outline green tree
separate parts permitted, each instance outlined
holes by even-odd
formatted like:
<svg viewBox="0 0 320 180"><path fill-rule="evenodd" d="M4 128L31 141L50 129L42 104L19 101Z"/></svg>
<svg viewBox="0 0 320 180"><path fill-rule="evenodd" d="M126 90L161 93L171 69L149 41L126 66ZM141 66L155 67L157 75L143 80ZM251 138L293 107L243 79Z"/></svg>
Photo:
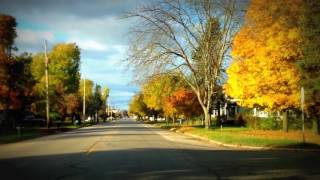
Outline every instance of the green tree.
<svg viewBox="0 0 320 180"><path fill-rule="evenodd" d="M304 4L302 7L303 16L300 20L300 25L303 38L303 46L302 48L303 52L303 56L297 63L300 71L302 75L301 84L305 88L306 100L306 108L309 116L313 121L313 129L315 134L319 134L320 122L320 23L320 2L313 0L304 0Z"/></svg>
<svg viewBox="0 0 320 180"><path fill-rule="evenodd" d="M10 71L12 72L10 78L11 86L13 87L14 91L16 91L18 96L19 106L22 111L29 111L31 107L32 106L30 106L34 99L34 96L32 91L34 86L35 82L31 73L31 68L30 68L32 60L32 55L27 53L23 53L19 55L14 57L14 63L12 63L10 67Z"/></svg>
<svg viewBox="0 0 320 180"><path fill-rule="evenodd" d="M103 103L102 99L102 95L101 86L97 84L96 84L94 89L93 100L93 109L94 107L93 111L97 122L99 122L98 113L98 112L102 107Z"/></svg>
<svg viewBox="0 0 320 180"><path fill-rule="evenodd" d="M78 46L74 43L61 43L55 45L52 50L49 54L49 74L57 79L58 79L63 82L64 88L64 92L67 93L75 93L79 89L80 71L79 73L80 63L80 50Z"/></svg>
<svg viewBox="0 0 320 180"><path fill-rule="evenodd" d="M66 97L70 94L78 92L79 86L80 75L79 71L80 61L80 49L76 44L72 43L61 43L55 45L48 55L49 59L49 91L51 110L59 113L63 119L67 114L67 107L64 101L65 97ZM37 112L45 112L41 110L44 106L44 98L46 90L45 86L44 61L44 57L43 53L38 53L33 56L32 64L31 71L32 69L32 74L37 82L35 88L35 93L39 95L38 97L38 101L34 103Z"/></svg>
<svg viewBox="0 0 320 180"><path fill-rule="evenodd" d="M101 96L102 103L101 110L99 112L99 116L103 116L102 117L104 120L105 121L107 117L107 116L106 112L108 99L110 91L108 87L106 85L103 89Z"/></svg>
<svg viewBox="0 0 320 180"><path fill-rule="evenodd" d="M83 98L83 95L85 94L85 98L88 102L89 100L90 99L91 99L93 95L93 90L94 84L92 80L88 79L81 79L80 82L80 84L78 92L80 97ZM86 92L84 93L84 83L85 81L85 86Z"/></svg>
<svg viewBox="0 0 320 180"><path fill-rule="evenodd" d="M141 119L150 114L150 110L144 102L143 98L143 94L139 93L139 94L134 95L131 100L129 104L129 113L137 116Z"/></svg>

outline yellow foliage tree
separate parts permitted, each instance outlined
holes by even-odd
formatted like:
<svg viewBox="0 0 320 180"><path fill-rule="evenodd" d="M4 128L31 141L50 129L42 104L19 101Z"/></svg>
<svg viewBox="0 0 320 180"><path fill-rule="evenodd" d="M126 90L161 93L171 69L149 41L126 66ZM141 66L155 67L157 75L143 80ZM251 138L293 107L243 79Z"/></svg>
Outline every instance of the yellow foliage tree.
<svg viewBox="0 0 320 180"><path fill-rule="evenodd" d="M302 55L301 45L302 39L298 22L300 17L302 0L293 0L289 3L285 1L253 0L249 6L245 18L244 25L238 33L233 41L232 54L234 61L227 71L229 78L224 88L226 93L230 96L241 100L242 105L249 107L259 106L264 108L269 111L282 111L292 107L299 107L299 87L298 83L300 79L300 75L298 70L294 64ZM287 121L284 117L284 130L287 131Z"/></svg>
<svg viewBox="0 0 320 180"><path fill-rule="evenodd" d="M181 79L177 76L176 76L169 74L164 74L160 75L156 75L151 77L147 82L142 85L142 93L144 96L144 101L148 108L158 111L163 110L165 102L165 98L169 96L178 88L184 86Z"/></svg>

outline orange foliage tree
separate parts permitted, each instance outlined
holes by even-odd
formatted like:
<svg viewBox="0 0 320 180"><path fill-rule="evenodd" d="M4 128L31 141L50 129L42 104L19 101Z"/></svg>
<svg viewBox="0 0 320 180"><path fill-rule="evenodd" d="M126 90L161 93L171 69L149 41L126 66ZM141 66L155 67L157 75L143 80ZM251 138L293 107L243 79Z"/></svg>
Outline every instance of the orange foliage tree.
<svg viewBox="0 0 320 180"><path fill-rule="evenodd" d="M155 113L159 112L158 113L163 111L165 116L174 117L172 116L175 112L174 107L171 107L166 101L167 97L171 96L174 91L179 88L185 86L182 80L177 76L170 74L164 74L162 75L157 75L153 76L145 82L142 86L143 101L147 106L150 109Z"/></svg>
<svg viewBox="0 0 320 180"><path fill-rule="evenodd" d="M243 26L236 36L233 42L232 53L234 60L233 64L228 68L227 72L229 78L224 88L226 93L233 98L240 99L243 105L249 107L259 106L269 111L283 111L289 108L299 106L299 87L298 83L300 79L300 75L298 70L294 64L302 55L301 47L302 38L298 22L301 12L301 8L302 0L292 0L295 2L260 0L252 0L245 17L245 21ZM284 117L284 130L287 131L287 121Z"/></svg>
<svg viewBox="0 0 320 180"><path fill-rule="evenodd" d="M177 114L181 114L186 118L188 119L193 116L197 116L201 114L202 112L201 106L197 100L197 97L193 91L188 89L183 88L179 88L181 89L176 90L171 96L167 98L166 103L166 108L168 105L169 111Z"/></svg>

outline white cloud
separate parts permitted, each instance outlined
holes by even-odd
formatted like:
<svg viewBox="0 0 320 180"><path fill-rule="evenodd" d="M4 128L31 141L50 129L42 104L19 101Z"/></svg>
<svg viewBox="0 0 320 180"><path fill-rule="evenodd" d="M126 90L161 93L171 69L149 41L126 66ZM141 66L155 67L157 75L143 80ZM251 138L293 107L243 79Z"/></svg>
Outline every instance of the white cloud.
<svg viewBox="0 0 320 180"><path fill-rule="evenodd" d="M110 96L115 97L130 97L134 95L134 93L133 92L125 91L111 91L110 94Z"/></svg>
<svg viewBox="0 0 320 180"><path fill-rule="evenodd" d="M19 26L23 30L18 30L18 34L17 45L21 51L36 52L43 51L43 39L49 40L49 47L58 42L74 42L82 49L81 54L81 74L101 85L106 85L110 88L113 101L120 106L127 108L125 104L133 94L129 92L132 87L130 82L133 75L125 66L121 61L126 58L126 53L129 44L127 34L130 26L133 25L134 19L124 19L120 18L124 13L132 10L143 1L139 0L109 1L95 1L94 3L85 1L81 2L75 4L71 2L68 3L62 0L49 1L44 3L32 0L27 3L18 3L14 1L7 0L6 6L0 8L0 10L4 10L17 18Z"/></svg>
<svg viewBox="0 0 320 180"><path fill-rule="evenodd" d="M43 42L44 40L53 41L54 39L54 33L53 33L49 31L35 31L27 29L17 29L17 34L18 36L17 41L21 43L32 44L32 45L37 44L39 44L39 42Z"/></svg>
<svg viewBox="0 0 320 180"><path fill-rule="evenodd" d="M82 40L74 38L71 38L71 39L67 41L70 42L74 42L82 49L87 50L100 51L104 51L108 49L108 47L106 45L91 39L89 40Z"/></svg>

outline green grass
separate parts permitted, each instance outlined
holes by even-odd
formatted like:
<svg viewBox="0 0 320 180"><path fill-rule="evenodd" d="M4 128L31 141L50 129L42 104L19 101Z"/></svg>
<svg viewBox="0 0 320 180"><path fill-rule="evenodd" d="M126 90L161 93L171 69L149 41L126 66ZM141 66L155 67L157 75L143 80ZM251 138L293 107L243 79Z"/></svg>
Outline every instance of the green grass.
<svg viewBox="0 0 320 180"><path fill-rule="evenodd" d="M23 140L30 139L47 135L38 128L29 128L27 129L23 129L21 135L20 135L15 131L8 131L0 135L0 144L12 143L15 142Z"/></svg>
<svg viewBox="0 0 320 180"><path fill-rule="evenodd" d="M75 125L68 123L64 123L58 128L54 126L55 127L50 127L50 129L49 130L44 127L27 127L23 128L21 132L22 132L20 136L16 130L6 130L0 133L0 144L4 144L16 142L29 139L35 138L48 135L71 130L87 126L88 126L92 125L88 123L84 123L81 125Z"/></svg>
<svg viewBox="0 0 320 180"><path fill-rule="evenodd" d="M301 139L301 132L295 131L287 133L277 130L254 130L249 128L243 127L224 127L221 129L218 127L209 130L200 125L196 126L182 126L163 123L157 123L157 126L161 128L168 129L175 128L182 132L186 132L210 139L216 141L226 144L229 144L245 146L266 147L272 147L295 148L305 148L320 149L320 136L313 135L310 132L307 137L307 143L302 143Z"/></svg>
<svg viewBox="0 0 320 180"><path fill-rule="evenodd" d="M203 128L193 128L189 131L187 132L194 134L227 144L232 144L245 146L268 147L279 147L298 148L296 147L305 148L303 147L310 148L320 148L320 146L316 144L306 143L308 144L302 144L300 140L278 137L280 138L275 138L271 136L266 135L266 137L260 136L255 135L254 130L250 135L251 129L247 128L235 127L227 127L222 129L212 129L208 130ZM272 132L273 131L269 131L271 134ZM268 133L268 132L267 130L266 133Z"/></svg>

